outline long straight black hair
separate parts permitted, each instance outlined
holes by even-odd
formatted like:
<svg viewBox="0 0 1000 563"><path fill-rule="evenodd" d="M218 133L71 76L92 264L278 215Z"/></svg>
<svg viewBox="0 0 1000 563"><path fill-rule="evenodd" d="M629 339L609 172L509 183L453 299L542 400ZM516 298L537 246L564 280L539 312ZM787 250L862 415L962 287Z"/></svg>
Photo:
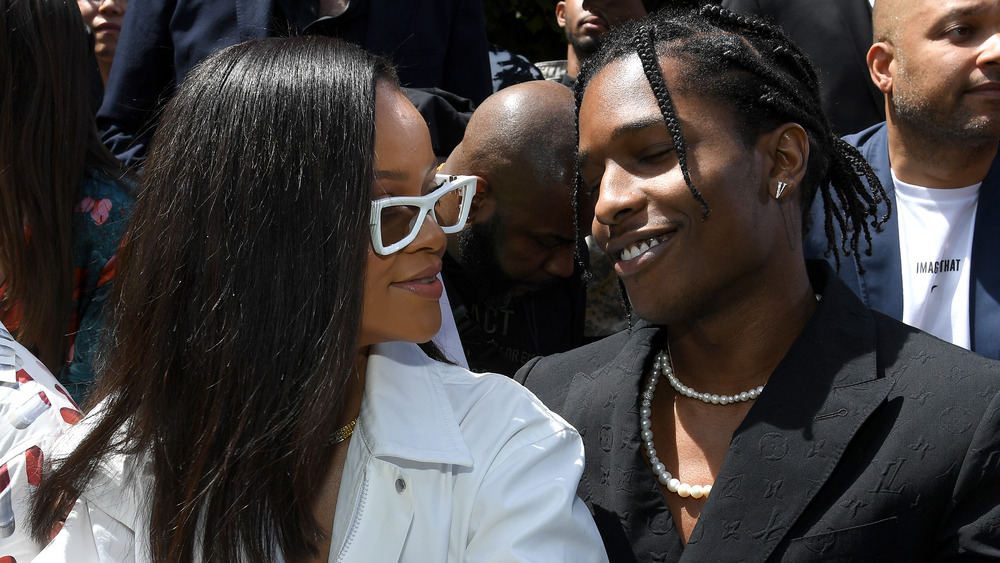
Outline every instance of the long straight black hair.
<svg viewBox="0 0 1000 563"><path fill-rule="evenodd" d="M16 306L22 311L19 326L13 332L18 341L33 350L52 372L58 374L66 361L73 293L72 216L75 199L89 167L114 177L122 175L117 163L100 142L89 104L90 79L87 35L75 0L0 0L0 274L0 286L6 286L0 301L0 315Z"/></svg>
<svg viewBox="0 0 1000 563"><path fill-rule="evenodd" d="M367 227L374 171L375 101L377 84L396 87L395 74L386 62L353 46L323 37L256 40L234 46L209 57L193 71L166 108L146 162L131 233L118 257L117 298L102 359L95 426L73 453L49 472L34 498L32 533L42 542L93 477L100 462L117 454L148 456L152 474L150 544L154 561L271 561L277 552L294 561L316 553L316 543L327 536L313 518L312 501L328 471L333 449L330 440L341 413L347 382L354 374L369 237Z"/></svg>

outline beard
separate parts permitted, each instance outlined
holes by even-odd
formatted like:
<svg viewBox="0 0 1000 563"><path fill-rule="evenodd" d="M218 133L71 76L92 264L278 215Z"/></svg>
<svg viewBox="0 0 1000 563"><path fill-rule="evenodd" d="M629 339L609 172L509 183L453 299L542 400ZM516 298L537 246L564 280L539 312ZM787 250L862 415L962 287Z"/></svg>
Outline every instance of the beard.
<svg viewBox="0 0 1000 563"><path fill-rule="evenodd" d="M601 38L596 37L584 34L581 29L578 34L573 32L570 25L567 24L565 31L567 41L577 53L584 55L587 57L592 56L599 48L601 44Z"/></svg>
<svg viewBox="0 0 1000 563"><path fill-rule="evenodd" d="M472 286L479 301L488 306L504 307L511 302L514 290L519 284L504 272L500 264L497 253L500 218L498 212L489 221L472 225L461 232L459 236L459 262L465 271L468 280Z"/></svg>
<svg viewBox="0 0 1000 563"><path fill-rule="evenodd" d="M902 59L895 82L903 88L895 87L890 99L899 120L912 130L924 132L928 138L959 143L966 143L972 141L995 141L1000 134L1000 119L994 111L992 115L975 111L966 106L961 105L961 101L954 103L914 89L919 82L919 77L910 72Z"/></svg>

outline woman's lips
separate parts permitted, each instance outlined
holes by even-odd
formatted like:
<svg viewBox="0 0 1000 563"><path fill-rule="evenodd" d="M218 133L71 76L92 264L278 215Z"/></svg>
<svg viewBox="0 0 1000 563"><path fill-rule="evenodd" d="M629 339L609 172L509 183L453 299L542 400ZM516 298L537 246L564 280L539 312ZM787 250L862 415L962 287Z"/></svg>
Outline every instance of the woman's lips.
<svg viewBox="0 0 1000 563"><path fill-rule="evenodd" d="M420 297L436 300L440 299L443 292L443 286L439 276L441 269L441 264L437 263L413 274L411 278L403 281L392 283L391 286L408 291Z"/></svg>
<svg viewBox="0 0 1000 563"><path fill-rule="evenodd" d="M109 23L105 23L100 25L95 28L95 33L105 32L118 34L121 30L121 26L116 24Z"/></svg>
<svg viewBox="0 0 1000 563"><path fill-rule="evenodd" d="M392 284L393 287L407 291L419 297L432 300L439 300L443 292L443 285L440 279L435 276L428 278L420 278L403 282L397 282Z"/></svg>

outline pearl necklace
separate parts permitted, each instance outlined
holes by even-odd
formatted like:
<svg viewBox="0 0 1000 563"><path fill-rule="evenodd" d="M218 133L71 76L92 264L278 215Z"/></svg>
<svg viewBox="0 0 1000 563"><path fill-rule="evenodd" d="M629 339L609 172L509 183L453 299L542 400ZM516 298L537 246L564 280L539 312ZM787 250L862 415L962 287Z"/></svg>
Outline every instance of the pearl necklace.
<svg viewBox="0 0 1000 563"><path fill-rule="evenodd" d="M735 395L715 395L697 392L679 382L674 375L671 367L669 355L664 351L659 354L654 362L650 376L642 395L640 411L640 433L652 471L661 485L682 497L691 497L696 499L709 496L713 485L692 485L681 482L672 476L659 459L654 445L651 418L651 405L658 380L662 372L677 392L685 396L699 399L710 404L727 404L755 399L763 391L763 386Z"/></svg>
<svg viewBox="0 0 1000 563"><path fill-rule="evenodd" d="M669 357L665 352L661 352L657 360L662 365L663 373L675 391L679 394L711 404L725 405L740 402L744 402L755 399L764 389L763 385L757 387L737 394L729 395L722 395L698 392L680 382L673 373L670 364Z"/></svg>

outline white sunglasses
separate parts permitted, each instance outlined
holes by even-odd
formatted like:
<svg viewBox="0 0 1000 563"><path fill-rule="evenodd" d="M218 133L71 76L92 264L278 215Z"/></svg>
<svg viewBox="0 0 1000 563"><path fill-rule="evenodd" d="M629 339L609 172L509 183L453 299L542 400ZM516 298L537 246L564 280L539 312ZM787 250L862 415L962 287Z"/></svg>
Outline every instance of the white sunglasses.
<svg viewBox="0 0 1000 563"><path fill-rule="evenodd" d="M370 229L373 247L376 253L384 256L394 253L406 247L416 238L429 212L446 235L463 230L466 223L476 189L478 178L474 176L436 174L435 181L441 185L428 195L388 197L371 201Z"/></svg>

